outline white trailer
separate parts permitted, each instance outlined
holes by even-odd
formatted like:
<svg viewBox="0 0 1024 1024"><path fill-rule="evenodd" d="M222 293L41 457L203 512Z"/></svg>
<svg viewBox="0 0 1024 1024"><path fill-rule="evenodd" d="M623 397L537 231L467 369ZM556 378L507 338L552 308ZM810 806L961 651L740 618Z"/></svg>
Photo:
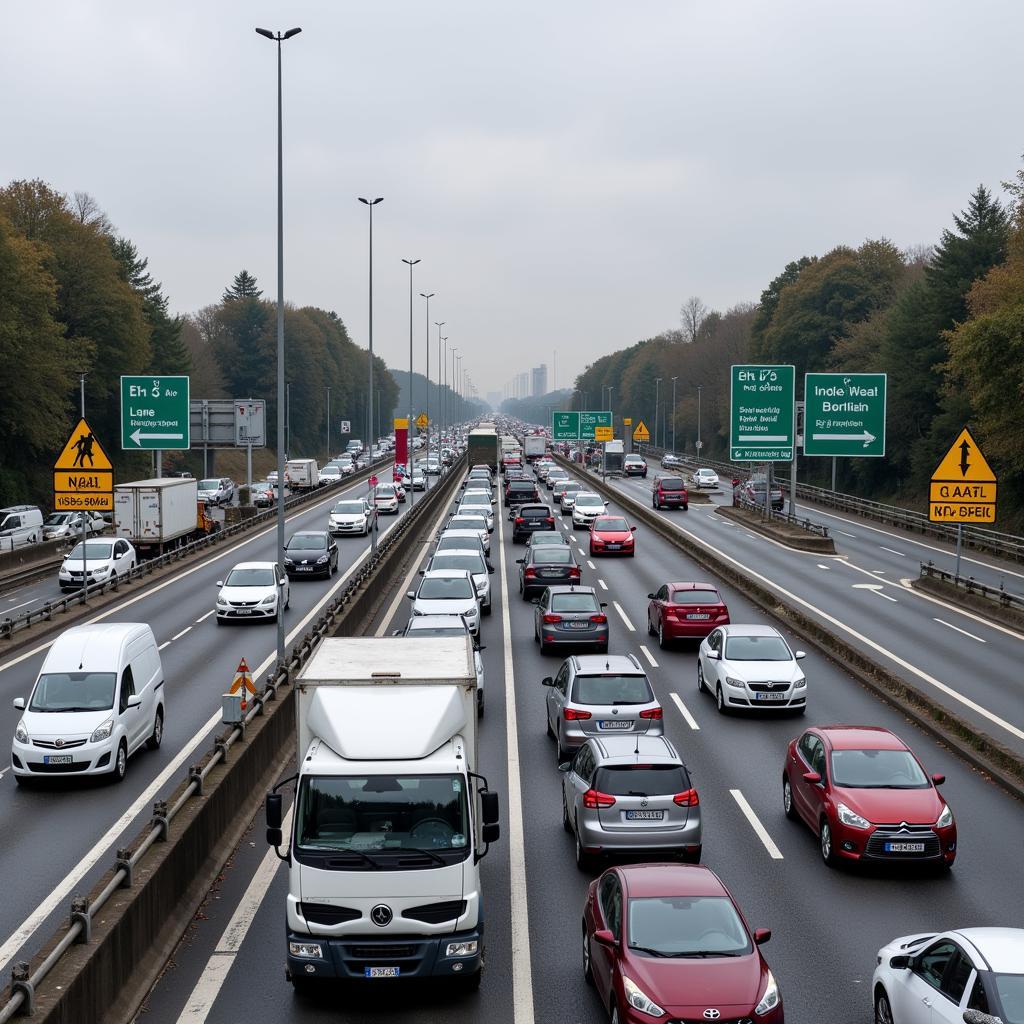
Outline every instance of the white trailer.
<svg viewBox="0 0 1024 1024"><path fill-rule="evenodd" d="M160 553L166 547L181 543L204 531L198 528L197 481L192 478L158 478L117 484L114 489L114 535L128 540L141 552Z"/></svg>
<svg viewBox="0 0 1024 1024"><path fill-rule="evenodd" d="M483 961L483 910L478 862L498 835L498 800L479 771L477 747L476 674L472 641L467 637L324 639L297 678L296 703L298 773L289 849L282 855L282 795L276 790L267 796L267 839L290 865L286 913L287 975L298 991L319 979L394 979L439 977L465 988L477 988Z"/></svg>
<svg viewBox="0 0 1024 1024"><path fill-rule="evenodd" d="M320 485L320 479L318 465L314 458L289 460L285 466L285 477L287 484L293 492L314 489Z"/></svg>

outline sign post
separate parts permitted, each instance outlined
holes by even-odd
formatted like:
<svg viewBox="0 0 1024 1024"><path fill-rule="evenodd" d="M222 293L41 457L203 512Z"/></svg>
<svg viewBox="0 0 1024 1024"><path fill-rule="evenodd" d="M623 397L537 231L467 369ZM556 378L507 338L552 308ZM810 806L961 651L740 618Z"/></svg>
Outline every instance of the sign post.
<svg viewBox="0 0 1024 1024"><path fill-rule="evenodd" d="M186 450L190 447L189 376L121 376L121 443L124 450L156 450L156 475L162 475L162 450Z"/></svg>
<svg viewBox="0 0 1024 1024"><path fill-rule="evenodd" d="M887 375L883 373L806 373L805 378L805 408L803 452L807 456L881 457L885 455L886 431Z"/></svg>

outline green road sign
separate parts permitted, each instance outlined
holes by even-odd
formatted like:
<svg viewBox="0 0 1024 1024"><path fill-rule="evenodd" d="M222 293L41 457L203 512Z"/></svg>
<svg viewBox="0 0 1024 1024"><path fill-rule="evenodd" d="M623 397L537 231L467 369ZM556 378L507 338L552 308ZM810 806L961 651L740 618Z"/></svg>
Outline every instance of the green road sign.
<svg viewBox="0 0 1024 1024"><path fill-rule="evenodd" d="M887 375L883 373L806 373L805 377L804 454L810 456L842 456L881 457L885 455L886 408L886 389Z"/></svg>
<svg viewBox="0 0 1024 1024"><path fill-rule="evenodd" d="M791 365L732 365L731 374L730 458L734 461L789 461L793 459L795 440L795 367Z"/></svg>
<svg viewBox="0 0 1024 1024"><path fill-rule="evenodd" d="M584 440L594 440L596 436L596 427L613 427L611 411L552 411L552 440L557 441Z"/></svg>
<svg viewBox="0 0 1024 1024"><path fill-rule="evenodd" d="M584 411L580 414L580 440L596 440L596 427L606 427L610 429L613 425L611 412L603 411Z"/></svg>
<svg viewBox="0 0 1024 1024"><path fill-rule="evenodd" d="M189 419L189 376L121 376L121 448L128 450L155 450L186 449L190 448Z"/></svg>

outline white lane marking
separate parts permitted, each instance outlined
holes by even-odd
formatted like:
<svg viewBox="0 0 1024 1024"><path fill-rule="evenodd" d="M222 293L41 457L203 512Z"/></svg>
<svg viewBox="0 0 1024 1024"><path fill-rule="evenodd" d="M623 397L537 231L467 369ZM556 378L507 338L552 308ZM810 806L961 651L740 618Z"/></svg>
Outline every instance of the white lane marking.
<svg viewBox="0 0 1024 1024"><path fill-rule="evenodd" d="M886 570L880 569L871 570L871 575L884 575L886 572Z"/></svg>
<svg viewBox="0 0 1024 1024"><path fill-rule="evenodd" d="M602 589L607 591L609 589L607 585L604 580L599 578L598 582Z"/></svg>
<svg viewBox="0 0 1024 1024"><path fill-rule="evenodd" d="M264 856L201 974L177 1020L179 1024L199 1024L206 1020L236 959L237 955L281 863L275 850L271 848ZM289 835L293 807L289 807L281 827L285 835Z"/></svg>
<svg viewBox="0 0 1024 1024"><path fill-rule="evenodd" d="M656 668L659 667L658 662L654 658L651 653L645 645L640 645L640 649L645 656L651 666Z"/></svg>
<svg viewBox="0 0 1024 1024"><path fill-rule="evenodd" d="M882 592L876 592L878 596L889 601L893 603L899 603L897 599L891 597Z"/></svg>
<svg viewBox="0 0 1024 1024"><path fill-rule="evenodd" d="M192 628L192 626L188 626L180 632L171 638L171 642L178 640L189 632Z"/></svg>
<svg viewBox="0 0 1024 1024"><path fill-rule="evenodd" d="M196 620L195 619L195 624L200 624L206 619L215 614L216 609L212 609L206 613Z"/></svg>
<svg viewBox="0 0 1024 1024"><path fill-rule="evenodd" d="M868 584L862 583L850 585L855 589L866 590L876 595L893 603L899 603L897 600L883 593L883 588L882 584Z"/></svg>
<svg viewBox="0 0 1024 1024"><path fill-rule="evenodd" d="M508 771L508 811L510 872L513 1003L513 1024L533 1024L534 1018L527 883L523 818L523 802L513 656L512 652L509 597L506 573L506 557L502 524L499 529L502 619L505 680L506 731Z"/></svg>
<svg viewBox="0 0 1024 1024"><path fill-rule="evenodd" d="M772 859L779 860L784 859L781 852L764 827L740 790L731 788L730 792L754 831L765 847Z"/></svg>
<svg viewBox="0 0 1024 1024"><path fill-rule="evenodd" d="M699 731L700 727L677 693L671 691L670 697L689 726L692 730Z"/></svg>
<svg viewBox="0 0 1024 1024"><path fill-rule="evenodd" d="M902 557L906 557L906 553L887 547L883 545L879 545L880 549L896 555Z"/></svg>
<svg viewBox="0 0 1024 1024"><path fill-rule="evenodd" d="M38 598L35 598L12 606L7 609L8 612L12 612L20 608L25 607L31 604L36 603L42 599Z"/></svg>
<svg viewBox="0 0 1024 1024"><path fill-rule="evenodd" d="M596 571L596 567L594 563L590 560L588 558L587 563L587 564L589 568Z"/></svg>
<svg viewBox="0 0 1024 1024"><path fill-rule="evenodd" d="M570 543L578 544L578 542L575 536L571 535L570 534L569 539Z"/></svg>
<svg viewBox="0 0 1024 1024"><path fill-rule="evenodd" d="M163 643L158 646L158 651L161 651L170 645L172 641L169 640Z"/></svg>
<svg viewBox="0 0 1024 1024"><path fill-rule="evenodd" d="M613 605L619 615L630 632L636 632L635 628L622 608L617 601L612 601Z"/></svg>
<svg viewBox="0 0 1024 1024"><path fill-rule="evenodd" d="M823 570L830 571L830 566L821 563L817 563L818 568Z"/></svg>
<svg viewBox="0 0 1024 1024"><path fill-rule="evenodd" d="M987 643L987 641L978 636L939 618L934 618L935 621L959 633L982 643Z"/></svg>
<svg viewBox="0 0 1024 1024"><path fill-rule="evenodd" d="M835 532L847 537L851 538L856 539L856 535L851 533L836 529Z"/></svg>
<svg viewBox="0 0 1024 1024"><path fill-rule="evenodd" d="M72 870L22 923L0 947L0 974L4 971L13 957L54 910L59 906L100 859L106 856L117 839L145 807L150 805L156 795L178 771L208 734L221 720L222 712L218 709L200 728L175 757L85 855L80 859ZM322 609L355 571L368 551L368 546L357 557L355 561L286 637L286 644L292 643L319 614ZM262 675L276 660L276 650L253 671L254 679Z"/></svg>
<svg viewBox="0 0 1024 1024"><path fill-rule="evenodd" d="M10 769L10 765L8 767L1 770L0 771L0 779L2 779Z"/></svg>

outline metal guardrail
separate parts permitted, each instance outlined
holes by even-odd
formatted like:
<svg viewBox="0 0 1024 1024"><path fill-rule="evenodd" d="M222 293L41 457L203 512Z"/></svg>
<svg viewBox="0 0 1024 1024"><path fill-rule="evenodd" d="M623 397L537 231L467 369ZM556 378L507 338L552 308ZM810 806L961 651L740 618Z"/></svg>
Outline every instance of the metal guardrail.
<svg viewBox="0 0 1024 1024"><path fill-rule="evenodd" d="M109 591L116 593L122 585L150 575L157 569L181 560L192 554L249 531L255 527L273 521L277 513L275 506L231 526L223 526L215 532L139 563L123 575L79 588L67 597L45 602L40 607L0 620L0 640L11 639L15 633L43 621L51 621L55 614L67 612L73 606L85 604L90 597L103 595ZM305 493L292 496L285 501L285 508L289 509L312 503L332 489L338 489L366 479L378 469L392 462L389 458L372 464L360 473Z"/></svg>
<svg viewBox="0 0 1024 1024"><path fill-rule="evenodd" d="M768 521L792 526L827 539L830 535L829 528L823 524L814 522L807 518L797 516L792 513L768 508ZM755 512L763 517L766 511L764 504L752 501L738 494L734 499L733 505Z"/></svg>
<svg viewBox="0 0 1024 1024"><path fill-rule="evenodd" d="M938 568L930 561L920 564L919 578L934 578L951 584L966 594L972 594L997 603L1000 607L1024 611L1024 597L1007 592L1001 583L999 587L993 587L979 582L972 577L959 576L954 573Z"/></svg>
<svg viewBox="0 0 1024 1024"><path fill-rule="evenodd" d="M204 780L217 765L226 760L228 749L244 737L246 726L255 718L262 715L267 704L276 699L281 688L290 684L293 674L308 661L317 643L328 634L356 592L375 571L379 563L401 538L434 509L435 502L424 500L407 512L378 545L376 553L369 555L305 636L293 646L285 662L280 662L270 670L263 688L257 692L241 723L231 728L227 735L216 740L204 763L188 768L188 784L173 805L158 799L153 806L153 816L142 840L133 854L130 845L117 849L112 878L90 904L87 897L76 895L71 900L68 930L34 972L29 962L21 961L13 966L11 977L11 997L0 1010L0 1024L33 1013L35 991L69 948L90 941L92 920L118 889L132 887L134 870L152 846L169 838L169 825L195 795L202 796ZM464 455L440 479L464 465ZM441 493L439 487L426 495Z"/></svg>

